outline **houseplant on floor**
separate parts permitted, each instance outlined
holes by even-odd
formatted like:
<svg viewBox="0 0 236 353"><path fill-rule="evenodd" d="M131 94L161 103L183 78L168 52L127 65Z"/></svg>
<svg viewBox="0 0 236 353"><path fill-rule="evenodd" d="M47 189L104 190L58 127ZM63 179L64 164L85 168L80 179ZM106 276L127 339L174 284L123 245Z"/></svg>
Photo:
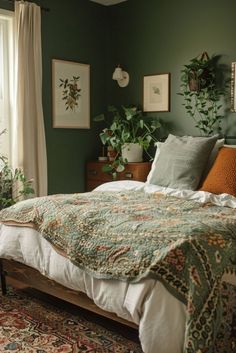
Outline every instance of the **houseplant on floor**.
<svg viewBox="0 0 236 353"><path fill-rule="evenodd" d="M95 117L94 121L100 121L108 123L108 127L104 128L100 134L100 138L103 144L112 147L116 153L113 161L103 166L103 171L111 173L115 179L117 172L122 172L125 168L125 164L129 162L142 162L142 155L143 149L149 156L151 160L152 158L149 154L148 149L152 143L157 140L154 134L161 125L158 119L144 117L143 112L135 106L129 107L125 107L123 106L119 109L113 106L108 106L108 110L107 114L101 114ZM133 147L135 156L132 153Z"/></svg>
<svg viewBox="0 0 236 353"><path fill-rule="evenodd" d="M196 127L200 130L203 135L210 135L216 132L221 132L221 121L224 116L222 109L222 99L226 93L227 85L219 82L219 78L220 70L217 63L219 56L215 56L209 57L205 51L200 57L196 57L191 60L189 64L185 65L182 71L181 82L182 80L181 89L181 93L178 94L184 97L184 101L183 105L185 108L188 116L194 119Z"/></svg>
<svg viewBox="0 0 236 353"><path fill-rule="evenodd" d="M0 210L4 208L8 207L14 204L18 201L27 196L34 194L34 191L32 185L32 180L27 180L22 170L23 169L18 168L14 170L12 168L9 164L8 158L6 156L0 155ZM3 130L0 134L0 136L7 131Z"/></svg>

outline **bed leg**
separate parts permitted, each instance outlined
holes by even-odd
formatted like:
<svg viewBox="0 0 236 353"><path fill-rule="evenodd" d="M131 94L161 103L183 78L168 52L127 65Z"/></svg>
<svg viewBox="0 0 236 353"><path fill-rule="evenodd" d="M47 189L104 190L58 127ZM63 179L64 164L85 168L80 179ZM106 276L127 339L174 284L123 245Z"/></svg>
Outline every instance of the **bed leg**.
<svg viewBox="0 0 236 353"><path fill-rule="evenodd" d="M6 295L7 291L6 287L6 283L5 274L3 268L2 260L0 258L0 273L1 287L2 295Z"/></svg>

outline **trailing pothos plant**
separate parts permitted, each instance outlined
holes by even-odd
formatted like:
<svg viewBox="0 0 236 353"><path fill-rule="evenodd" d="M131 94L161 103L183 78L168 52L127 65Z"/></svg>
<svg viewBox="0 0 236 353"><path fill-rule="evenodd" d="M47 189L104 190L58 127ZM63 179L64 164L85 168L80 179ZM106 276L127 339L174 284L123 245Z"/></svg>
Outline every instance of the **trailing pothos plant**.
<svg viewBox="0 0 236 353"><path fill-rule="evenodd" d="M114 106L108 106L107 114L101 114L95 117L93 121L100 122L100 121L105 122L108 126L101 131L100 138L103 144L104 145L112 147L116 153L113 161L103 166L103 172L111 173L115 179L117 172L121 172L125 169L125 165L128 162L122 156L121 152L122 150L122 146L127 143L137 143L141 146L151 159L148 149L152 143L156 141L155 132L161 125L158 119L149 117L144 117L143 112L135 106L129 107L120 106L122 108L117 108Z"/></svg>
<svg viewBox="0 0 236 353"><path fill-rule="evenodd" d="M0 209L8 207L14 204L21 199L26 196L34 194L34 190L32 186L32 180L27 180L22 170L23 169L18 168L14 169L9 165L8 158L0 154ZM7 130L3 130L0 134L1 135Z"/></svg>
<svg viewBox="0 0 236 353"><path fill-rule="evenodd" d="M217 61L219 57L215 56L209 57L205 51L200 58L196 57L191 60L189 64L185 65L183 70L181 70L182 75L181 76L181 93L179 93L184 99L183 105L186 109L187 115L195 121L195 126L200 130L203 135L211 135L215 132L221 132L221 122L224 116L222 109L222 99L226 92L226 85L219 87Z"/></svg>

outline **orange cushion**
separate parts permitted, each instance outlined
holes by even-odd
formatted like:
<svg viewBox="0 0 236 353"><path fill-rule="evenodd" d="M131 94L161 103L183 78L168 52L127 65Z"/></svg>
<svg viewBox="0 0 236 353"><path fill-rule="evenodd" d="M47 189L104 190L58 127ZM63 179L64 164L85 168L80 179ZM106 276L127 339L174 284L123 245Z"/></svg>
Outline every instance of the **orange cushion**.
<svg viewBox="0 0 236 353"><path fill-rule="evenodd" d="M232 195L236 197L236 148L222 147L219 152L213 165L204 181L202 186L200 190L210 192L216 194L226 193Z"/></svg>

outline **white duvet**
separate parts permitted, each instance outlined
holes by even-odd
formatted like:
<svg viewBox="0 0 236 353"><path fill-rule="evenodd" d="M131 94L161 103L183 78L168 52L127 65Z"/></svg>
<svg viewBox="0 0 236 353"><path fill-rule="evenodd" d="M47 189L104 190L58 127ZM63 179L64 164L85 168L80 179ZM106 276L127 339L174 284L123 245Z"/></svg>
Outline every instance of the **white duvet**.
<svg viewBox="0 0 236 353"><path fill-rule="evenodd" d="M144 353L181 353L183 347L185 324L185 305L170 294L160 282L152 279L144 279L138 283L132 284L115 280L104 280L96 279L87 274L72 264L69 260L58 254L44 238L36 231L29 228L8 226L2 225L0 231L0 257L15 260L37 269L44 275L67 287L84 292L100 307L105 310L112 312L123 318L134 322L139 325L139 334L140 340ZM145 192L163 192L178 197L192 199L203 202L210 201L217 204L236 208L236 198L225 194L217 196L206 192L196 192L184 190L181 191L132 181L118 181L101 185L96 190L105 191L107 190L118 191L126 189L135 190L141 189ZM226 276L225 279L230 282L236 284L234 276Z"/></svg>

